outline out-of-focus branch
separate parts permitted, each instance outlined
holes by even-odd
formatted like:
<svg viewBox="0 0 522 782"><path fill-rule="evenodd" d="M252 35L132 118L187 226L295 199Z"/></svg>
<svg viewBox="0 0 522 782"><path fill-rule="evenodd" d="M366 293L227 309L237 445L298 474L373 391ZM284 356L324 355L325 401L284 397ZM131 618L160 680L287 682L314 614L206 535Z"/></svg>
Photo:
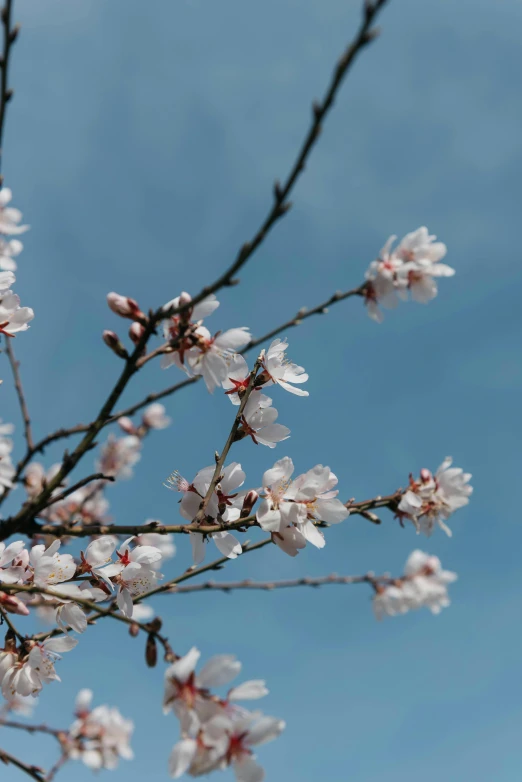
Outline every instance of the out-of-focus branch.
<svg viewBox="0 0 522 782"><path fill-rule="evenodd" d="M193 523L174 525L164 525L156 521L141 525L95 524L67 526L68 525L39 524L35 522L27 529L27 534L44 534L59 537L63 535L74 537L84 537L106 535L141 535L152 532L165 535L172 534L188 534L192 532L198 532L206 535L223 530L245 530L252 527L259 526L255 514L243 519L223 525L219 524L201 524ZM388 508L395 513L403 492L399 490L387 496L380 496L360 502L356 502L352 499L345 503L351 515L361 515L374 523L380 523L379 519L370 511L381 508ZM323 522L317 524L322 527Z"/></svg>
<svg viewBox="0 0 522 782"><path fill-rule="evenodd" d="M6 347L6 351L12 371L15 387L24 424L24 433L27 444L28 451L34 450L34 444L31 427L31 422L19 371L20 362L16 359L12 345L12 338L5 336Z"/></svg>
<svg viewBox="0 0 522 782"><path fill-rule="evenodd" d="M317 588L328 585L342 585L366 583L373 586L380 583L387 583L390 579L385 576L376 577L371 573L358 576L339 576L335 574L319 577L305 577L288 580L259 582L247 579L242 581L230 582L218 582L210 581L200 584L178 587L174 585L169 589L169 593L187 593L209 591L220 591L227 592L241 590L251 590L272 591L276 589L299 587L304 586Z"/></svg>
<svg viewBox="0 0 522 782"><path fill-rule="evenodd" d="M45 772L40 768L36 766L27 764L15 756L0 748L0 762L3 762L6 766L10 764L22 771L27 775L38 782L46 782Z"/></svg>
<svg viewBox="0 0 522 782"><path fill-rule="evenodd" d="M11 27L12 17L13 0L6 0L5 4L1 12L1 21L3 29L3 50L1 55L0 64L1 75L0 78L0 170L2 165L3 133L4 129L7 104L11 98L13 93L8 86L8 78L9 58L11 47L18 36L19 26ZM0 173L0 187L4 179Z"/></svg>
<svg viewBox="0 0 522 782"><path fill-rule="evenodd" d="M52 496L50 500L45 507L45 509L56 503L61 501L82 487L94 481L101 480L112 482L115 482L115 477L110 475L106 475L102 473L96 473L82 479L59 494Z"/></svg>
<svg viewBox="0 0 522 782"><path fill-rule="evenodd" d="M53 736L59 741L67 731L64 731L52 728L44 724L30 724L11 720L7 720L0 718L0 727L7 727L24 731L32 734L37 733L41 733Z"/></svg>
<svg viewBox="0 0 522 782"><path fill-rule="evenodd" d="M57 774L69 759L68 754L64 752L59 758L47 774L45 778L45 782L53 782Z"/></svg>
<svg viewBox="0 0 522 782"><path fill-rule="evenodd" d="M21 642L25 640L23 635L19 632L10 618L8 612L1 607L0 608L0 624L5 623L10 630L17 639ZM2 584L2 591L6 591L3 588L4 584Z"/></svg>

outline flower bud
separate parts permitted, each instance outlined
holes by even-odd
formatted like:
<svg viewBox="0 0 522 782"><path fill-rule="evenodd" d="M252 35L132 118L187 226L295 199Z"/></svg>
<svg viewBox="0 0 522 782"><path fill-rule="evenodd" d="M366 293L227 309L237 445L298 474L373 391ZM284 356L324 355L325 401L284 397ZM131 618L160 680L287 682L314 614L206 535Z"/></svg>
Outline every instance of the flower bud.
<svg viewBox="0 0 522 782"><path fill-rule="evenodd" d="M129 628L129 635L134 638L138 636L140 631L139 627L136 623L132 623Z"/></svg>
<svg viewBox="0 0 522 782"><path fill-rule="evenodd" d="M148 429L163 429L169 426L172 420L165 414L165 407L159 403L153 403L146 408L142 417L142 424Z"/></svg>
<svg viewBox="0 0 522 782"><path fill-rule="evenodd" d="M138 304L134 299L112 292L107 295L107 302L110 309L114 312L122 317L126 317L135 320L146 320L144 313L140 309Z"/></svg>
<svg viewBox="0 0 522 782"><path fill-rule="evenodd" d="M244 499L242 508L241 513L241 517L244 518L250 515L253 508L259 497L258 493L254 490L250 490L246 495Z"/></svg>
<svg viewBox="0 0 522 782"><path fill-rule="evenodd" d="M141 338L145 329L143 325L136 321L132 323L129 329L129 336L133 343L137 344Z"/></svg>
<svg viewBox="0 0 522 782"><path fill-rule="evenodd" d="M14 595L10 595L0 591L0 604L4 610L10 613L26 616L30 613L26 605L18 598Z"/></svg>
<svg viewBox="0 0 522 782"><path fill-rule="evenodd" d="M153 634L149 634L147 640L145 654L146 662L148 667L155 667L157 662L157 647L155 638Z"/></svg>
<svg viewBox="0 0 522 782"><path fill-rule="evenodd" d="M128 353L118 336L115 332L108 330L104 330L103 335L103 339L105 343L115 354L124 359L128 358Z"/></svg>
<svg viewBox="0 0 522 782"><path fill-rule="evenodd" d="M431 481L432 479L432 474L429 469L423 468L420 472L420 478L423 483L427 483Z"/></svg>
<svg viewBox="0 0 522 782"><path fill-rule="evenodd" d="M123 416L119 418L118 417L117 422L121 429L126 433L130 435L135 435L139 432L136 427L130 418L126 416Z"/></svg>

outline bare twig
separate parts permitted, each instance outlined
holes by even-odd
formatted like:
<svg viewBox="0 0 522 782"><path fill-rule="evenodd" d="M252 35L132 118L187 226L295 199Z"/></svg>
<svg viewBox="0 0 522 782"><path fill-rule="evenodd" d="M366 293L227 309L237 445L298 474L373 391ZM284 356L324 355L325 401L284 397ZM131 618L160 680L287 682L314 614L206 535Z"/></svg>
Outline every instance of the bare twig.
<svg viewBox="0 0 522 782"><path fill-rule="evenodd" d="M115 477L111 475L106 475L102 473L96 473L82 479L59 494L51 497L45 508L47 508L56 503L61 501L82 487L94 481L102 480L110 482L115 482Z"/></svg>
<svg viewBox="0 0 522 782"><path fill-rule="evenodd" d="M0 761L7 765L11 764L38 782L46 782L45 773L42 769L36 766L27 764L21 760L4 750L0 748Z"/></svg>
<svg viewBox="0 0 522 782"><path fill-rule="evenodd" d="M20 362L16 360L12 344L12 338L5 336L6 350L12 371L15 387L24 424L24 433L27 444L28 451L34 450L34 444L31 427L31 422L19 371Z"/></svg>
<svg viewBox="0 0 522 782"><path fill-rule="evenodd" d="M10 618L8 612L1 607L0 608L0 624L5 623L11 631L18 639L21 643L25 640L23 635L19 632ZM2 583L2 591L7 591L3 589L4 586L6 586Z"/></svg>
<svg viewBox="0 0 522 782"><path fill-rule="evenodd" d="M57 774L69 759L68 753L63 752L56 762L47 774L45 778L45 782L53 782Z"/></svg>
<svg viewBox="0 0 522 782"><path fill-rule="evenodd" d="M0 168L1 170L2 158L3 132L5 123L6 107L13 94L8 85L8 76L9 58L11 46L16 39L19 30L19 26L11 27L12 16L13 0L6 0L5 5L1 12L1 21L3 28L3 49L0 61L1 76L0 79ZM0 174L0 187L4 179Z"/></svg>
<svg viewBox="0 0 522 782"><path fill-rule="evenodd" d="M339 576L335 574L319 577L305 577L288 580L259 582L246 579L242 581L230 582L219 582L209 581L204 583L179 587L173 585L168 591L178 594L207 591L220 591L227 592L241 590L253 590L272 591L276 589L306 586L315 588L328 585L342 585L367 583L373 585L379 583L387 583L390 579L385 576L376 577L372 573L359 576Z"/></svg>
<svg viewBox="0 0 522 782"><path fill-rule="evenodd" d="M44 724L32 724L9 720L0 719L0 727L7 727L24 731L32 734L35 733L42 733L51 735L60 741L60 737L64 735L66 731L51 728Z"/></svg>

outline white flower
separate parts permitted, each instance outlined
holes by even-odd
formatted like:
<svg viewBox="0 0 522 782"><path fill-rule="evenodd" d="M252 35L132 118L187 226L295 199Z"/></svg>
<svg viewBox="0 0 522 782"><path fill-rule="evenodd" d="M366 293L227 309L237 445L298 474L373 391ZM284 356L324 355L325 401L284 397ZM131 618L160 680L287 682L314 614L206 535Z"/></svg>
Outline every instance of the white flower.
<svg viewBox="0 0 522 782"><path fill-rule="evenodd" d="M165 339L173 339L177 338L180 319L181 317L185 323L192 322L199 322L213 313L219 306L219 302L213 293L192 307L188 307L181 315L176 315L164 321ZM163 310L165 313L172 309L176 309L180 306L189 304L191 300L191 296L186 292L182 292L182 294L168 302L164 305Z"/></svg>
<svg viewBox="0 0 522 782"><path fill-rule="evenodd" d="M162 560L174 557L176 553L176 547L172 539L172 537L174 536L156 533L146 533L135 537L136 544L140 546L150 546L154 547L160 551ZM154 568L160 563L153 562L150 566ZM146 527L152 520L148 519L145 523Z"/></svg>
<svg viewBox="0 0 522 782"><path fill-rule="evenodd" d="M290 478L294 470L293 461L288 457L284 457L275 463L273 467L264 473L262 481L264 496L256 515L258 522L264 531L277 532L295 523L305 519L306 513L304 506L289 500L287 494L291 486Z"/></svg>
<svg viewBox="0 0 522 782"><path fill-rule="evenodd" d="M34 695L41 691L43 684L47 684L53 681L61 681L54 668L55 662L60 659L60 654L69 651L77 645L77 640L65 635L54 638L49 638L33 647L25 660L19 661L16 655L11 655L11 665L7 668L5 658L0 663L5 668L2 680L2 691L7 700L18 694L22 696Z"/></svg>
<svg viewBox="0 0 522 782"><path fill-rule="evenodd" d="M437 557L431 556L419 550L416 550L410 554L405 566L404 576L385 586L378 585L376 594L373 601L374 612L379 620L386 615L392 616L423 607L427 607L432 613L437 614L445 607L449 606L450 602L446 586L458 579L455 573L443 570L440 561Z"/></svg>
<svg viewBox="0 0 522 782"><path fill-rule="evenodd" d="M173 710L181 722L182 731L195 735L202 724L217 714L228 716L244 712L243 708L236 705L237 700L254 700L265 696L268 692L264 681L260 680L247 681L229 690L226 698L218 698L211 692L211 688L221 687L226 685L240 673L241 663L232 655L218 655L208 660L199 673L194 672L200 657L200 651L194 646L185 656L180 658L168 668L165 674L165 690L163 704L164 714Z"/></svg>
<svg viewBox="0 0 522 782"><path fill-rule="evenodd" d="M29 323L34 317L34 313L32 309L27 307L20 307L20 298L9 289L0 295L0 332L12 337L16 333L29 329ZM7 274L10 272L4 272L1 274Z"/></svg>
<svg viewBox="0 0 522 782"><path fill-rule="evenodd" d="M244 483L246 476L239 463L234 462L224 468L221 478L209 500L206 510L206 516L212 520L220 518L223 523L238 521L240 514L240 509L237 505L245 494L237 491ZM172 488L176 488L184 494L180 504L180 514L191 523L195 519L200 509L201 503L208 492L216 466L209 466L199 471L191 484L179 477L176 481L171 481ZM225 529L210 535L221 553L228 558L236 558L242 551L241 543ZM190 536L193 553L194 564L199 564L205 558L205 541L201 533L191 532Z"/></svg>
<svg viewBox="0 0 522 782"><path fill-rule="evenodd" d="M405 492L398 507L398 516L410 519L416 526L418 531L430 536L436 524L451 537L451 531L445 523L456 510L467 505L473 490L469 483L472 476L461 469L451 467L452 459L448 456L437 470L434 476L427 468L422 470L418 481L410 480L410 489Z"/></svg>
<svg viewBox="0 0 522 782"><path fill-rule="evenodd" d="M27 569L29 562L29 554L26 549L23 541L15 541L8 545L0 541L0 583L8 584L21 583L25 578Z"/></svg>
<svg viewBox="0 0 522 782"><path fill-rule="evenodd" d="M85 552L80 552L81 560L80 570L84 573L90 573L91 575L100 579L112 590L114 588L110 578L120 573L122 569L121 565L112 562L112 554L116 546L116 541L110 537L103 537L92 541L87 547Z"/></svg>
<svg viewBox="0 0 522 782"><path fill-rule="evenodd" d="M133 755L130 742L134 727L132 722L123 718L118 709L105 706L99 706L91 710L92 694L91 690L81 690L76 699L76 713L77 719L69 729L67 753L70 758L80 760L88 767L94 770L103 769L115 769L118 764L119 758L132 759Z"/></svg>
<svg viewBox="0 0 522 782"><path fill-rule="evenodd" d="M240 405L241 397L248 388L250 380L250 371L247 362L241 354L237 353L231 356L228 362L227 367L226 376L222 382L222 386L225 390L225 394L229 396L231 402L235 405Z"/></svg>
<svg viewBox="0 0 522 782"><path fill-rule="evenodd" d="M188 350L185 357L185 366L190 374L203 376L207 388L211 393L222 384L226 377L228 362L233 354L240 348L246 345L252 338L247 327L236 328L217 334L213 337L206 327L200 326L193 331L198 344Z"/></svg>
<svg viewBox="0 0 522 782"><path fill-rule="evenodd" d="M0 237L0 269L8 271L16 271L17 267L16 261L14 261L14 257L16 257L23 251L23 244L19 240L15 239L7 241Z"/></svg>
<svg viewBox="0 0 522 782"><path fill-rule="evenodd" d="M261 360L264 371L257 380L266 379L267 382L277 384L286 390L296 395L303 396L308 396L309 392L296 387L291 384L300 384L308 381L308 375L303 368L287 360L285 353L289 343L285 340L275 339L271 344L266 352L264 349L261 353Z"/></svg>
<svg viewBox="0 0 522 782"><path fill-rule="evenodd" d="M73 557L68 554L57 554L60 544L60 540L56 539L46 550L44 545L37 545L32 548L29 555L31 563L33 567L34 581L35 585L46 588L50 585L59 583L70 580L74 577L76 570L76 564Z"/></svg>
<svg viewBox="0 0 522 782"><path fill-rule="evenodd" d="M395 249L390 249L397 236L391 236L386 243L377 260L371 263L366 274L367 282L364 293L369 316L378 322L382 322L383 317L377 305L381 304L388 308L396 307L400 300L407 298L408 289L415 301L426 303L435 297L437 293L436 277L446 277L453 276L455 272L452 268L438 262L446 255L446 246L442 243L433 241L437 238L428 234L427 227L422 227L406 235Z"/></svg>
<svg viewBox="0 0 522 782"><path fill-rule="evenodd" d="M3 187L0 191L0 233L7 235L17 235L23 233L29 229L29 225L20 225L22 218L22 214L18 209L6 206L10 203L12 196L12 191L8 188Z"/></svg>
<svg viewBox="0 0 522 782"><path fill-rule="evenodd" d="M143 414L142 419L143 425L148 429L155 429L159 430L168 427L172 422L171 418L166 415L166 411L164 405L157 403L153 403L146 408Z"/></svg>
<svg viewBox="0 0 522 782"><path fill-rule="evenodd" d="M251 437L254 443L263 445L274 448L277 443L289 438L290 434L290 430L286 427L275 422L278 416L278 411L272 405L272 400L268 397L258 391L253 391L246 403L242 416L240 432Z"/></svg>
<svg viewBox="0 0 522 782"><path fill-rule="evenodd" d="M338 491L332 488L337 485L338 479L329 468L317 464L314 468L294 479L291 487L287 492L286 496L303 505L306 510L306 519L297 524L298 529L308 541L317 547L322 548L325 544L324 537L321 531L314 525L314 521L323 521L329 524L339 523L348 517L349 511L341 501L337 499Z"/></svg>
<svg viewBox="0 0 522 782"><path fill-rule="evenodd" d="M16 282L16 278L12 271L0 271L0 293L4 293L10 289L12 285Z"/></svg>
<svg viewBox="0 0 522 782"><path fill-rule="evenodd" d="M131 477L133 473L132 467L141 459L141 439L133 434L122 438L115 438L110 434L108 439L101 451L101 456L97 466L101 473L121 479L127 479Z"/></svg>

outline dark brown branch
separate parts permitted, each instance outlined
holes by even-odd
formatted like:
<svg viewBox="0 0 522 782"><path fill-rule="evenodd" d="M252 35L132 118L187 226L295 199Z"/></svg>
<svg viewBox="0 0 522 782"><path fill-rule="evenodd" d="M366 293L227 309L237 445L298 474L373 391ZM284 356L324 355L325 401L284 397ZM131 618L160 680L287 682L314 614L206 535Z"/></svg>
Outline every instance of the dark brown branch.
<svg viewBox="0 0 522 782"><path fill-rule="evenodd" d="M51 497L45 508L47 508L54 504L63 500L77 490L94 481L101 480L112 482L115 482L115 477L110 475L106 475L102 473L96 473L82 479L59 494Z"/></svg>
<svg viewBox="0 0 522 782"><path fill-rule="evenodd" d="M40 768L36 766L27 764L21 760L0 748L0 762L3 762L6 766L10 764L22 771L27 775L38 782L46 782L45 772Z"/></svg>
<svg viewBox="0 0 522 782"><path fill-rule="evenodd" d="M11 47L16 39L19 30L18 26L11 28L13 0L6 0L5 5L1 12L1 21L3 28L3 49L0 61L1 76L0 77L0 168L1 170L3 145L3 135L5 123L6 109L7 105L13 94L8 85L8 80L9 58ZM0 173L0 188L4 180Z"/></svg>
<svg viewBox="0 0 522 782"><path fill-rule="evenodd" d="M24 424L24 433L27 444L28 451L34 450L34 444L31 427L31 422L19 371L20 362L16 360L12 344L12 338L5 336L6 347L6 351L12 371L15 387Z"/></svg>
<svg viewBox="0 0 522 782"><path fill-rule="evenodd" d="M68 732L51 728L44 724L39 724L35 725L11 720L7 720L0 718L0 727L7 727L24 731L31 734L40 733L51 735L60 741L62 736Z"/></svg>
<svg viewBox="0 0 522 782"><path fill-rule="evenodd" d="M73 537L85 537L105 535L114 535L137 536L152 532L165 535L172 534L188 534L192 532L197 532L207 535L223 530L245 530L258 525L255 514L243 519L223 525L219 524L204 524L190 523L175 525L164 525L156 521L141 525L95 524L70 526L66 525L41 524L33 523L27 530L27 534L43 534L58 537L65 535ZM379 523L379 519L367 517L372 509L387 508L395 513L402 494L402 490L398 490L392 494L358 502L350 500L345 504L350 511L351 515L362 515L375 523Z"/></svg>

